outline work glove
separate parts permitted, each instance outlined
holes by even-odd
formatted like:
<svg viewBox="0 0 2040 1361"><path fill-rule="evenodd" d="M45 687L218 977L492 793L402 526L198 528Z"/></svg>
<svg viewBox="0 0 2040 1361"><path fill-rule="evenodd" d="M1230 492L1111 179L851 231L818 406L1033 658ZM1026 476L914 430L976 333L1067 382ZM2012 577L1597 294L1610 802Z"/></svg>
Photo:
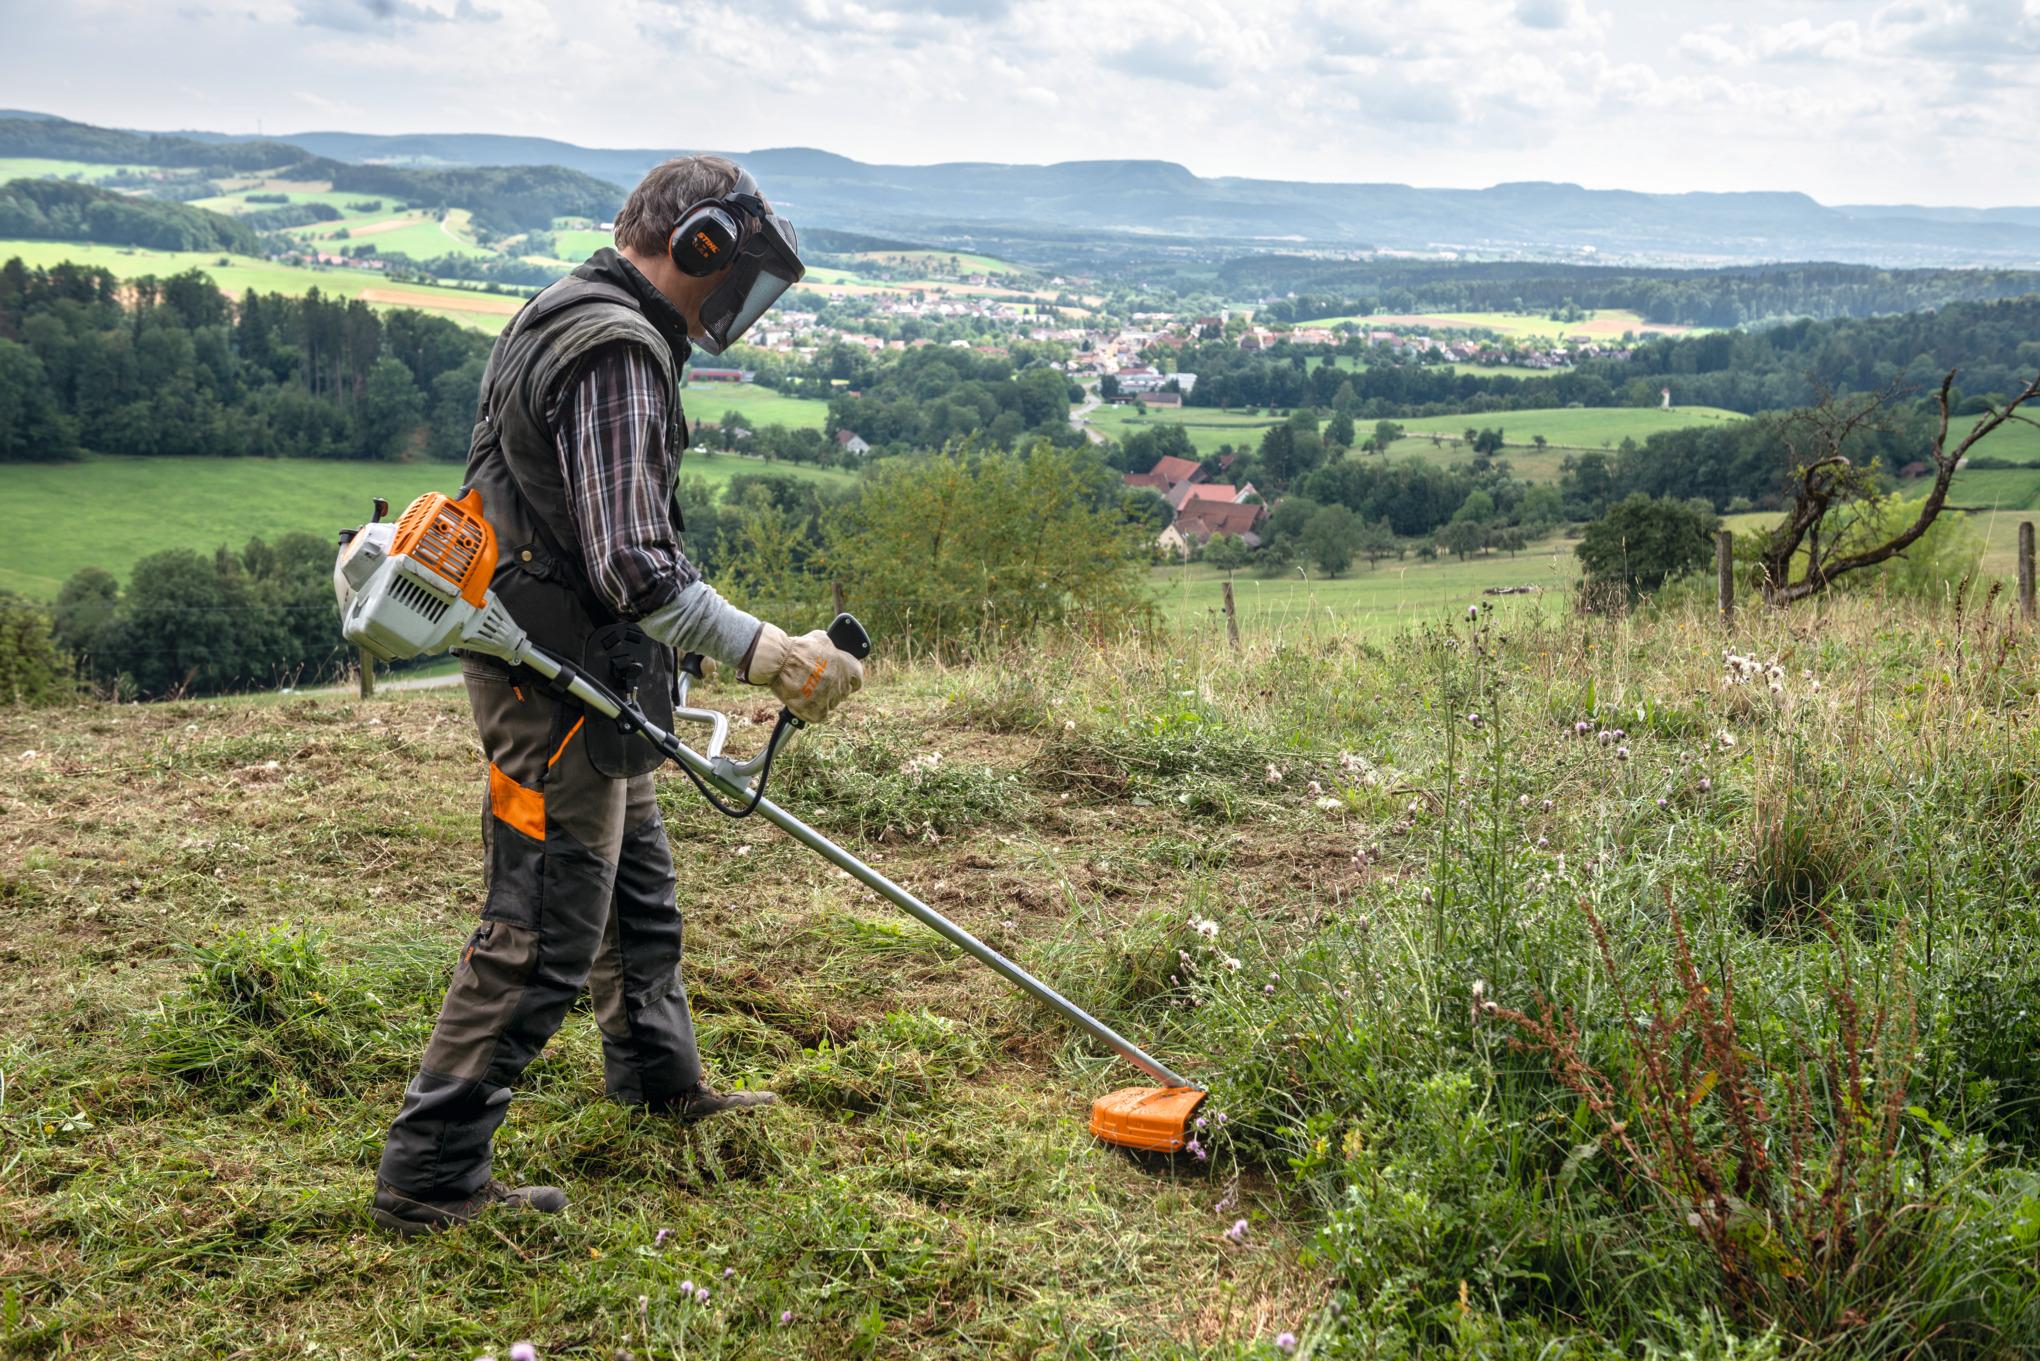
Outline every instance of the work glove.
<svg viewBox="0 0 2040 1361"><path fill-rule="evenodd" d="M742 671L742 679L752 685L767 685L795 716L808 724L824 722L838 705L862 685L863 673L860 661L834 647L825 631L818 629L794 639L769 622L761 626Z"/></svg>

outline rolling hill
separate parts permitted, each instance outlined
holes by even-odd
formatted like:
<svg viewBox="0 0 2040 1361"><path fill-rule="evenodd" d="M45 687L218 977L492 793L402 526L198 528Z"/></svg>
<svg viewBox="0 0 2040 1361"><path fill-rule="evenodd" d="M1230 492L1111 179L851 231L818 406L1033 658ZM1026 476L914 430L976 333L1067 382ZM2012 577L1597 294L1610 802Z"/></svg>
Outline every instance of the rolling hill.
<svg viewBox="0 0 2040 1361"><path fill-rule="evenodd" d="M990 231L1012 238L1052 231L1215 238L1248 250L1271 231L1317 244L1574 258L1726 262L1813 259L1923 265L2027 263L2040 254L2040 208L1945 209L1887 205L1826 206L1803 194L1771 192L1650 194L1545 182L1517 182L1470 190L1198 176L1172 161L1108 159L1041 165L954 163L912 166L870 164L809 147L738 152L794 218L827 228L913 235L947 244ZM0 156L166 164L282 165L292 151L303 159L350 164L382 184L465 169L552 166L607 185L627 185L679 147L593 148L548 139L480 134L377 135L322 130L265 140L196 131L169 135L102 129L45 117L0 118Z"/></svg>

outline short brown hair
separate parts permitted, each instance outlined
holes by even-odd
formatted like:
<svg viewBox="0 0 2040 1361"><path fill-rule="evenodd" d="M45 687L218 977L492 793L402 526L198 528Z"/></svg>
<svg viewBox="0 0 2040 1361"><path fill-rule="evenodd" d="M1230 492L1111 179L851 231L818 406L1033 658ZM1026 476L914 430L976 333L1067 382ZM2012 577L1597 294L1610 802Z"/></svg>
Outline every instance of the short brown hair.
<svg viewBox="0 0 2040 1361"><path fill-rule="evenodd" d="M648 171L614 219L614 237L617 247L655 256L665 254L670 234L686 210L694 204L728 194L735 186L741 173L736 163L720 156L702 154L671 158Z"/></svg>

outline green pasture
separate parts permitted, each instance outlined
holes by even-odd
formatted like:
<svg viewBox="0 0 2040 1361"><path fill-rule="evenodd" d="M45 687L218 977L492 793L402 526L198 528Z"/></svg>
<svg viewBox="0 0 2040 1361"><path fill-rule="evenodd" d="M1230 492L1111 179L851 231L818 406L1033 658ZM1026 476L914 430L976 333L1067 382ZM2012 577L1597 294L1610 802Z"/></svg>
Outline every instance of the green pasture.
<svg viewBox="0 0 2040 1361"><path fill-rule="evenodd" d="M973 273L989 275L1026 273L1022 267L987 255L931 249L900 251L866 251L854 253L844 258L896 267L929 266L945 269L952 268L961 273Z"/></svg>
<svg viewBox="0 0 2040 1361"><path fill-rule="evenodd" d="M1640 441L1659 431L1743 419L1740 414L1713 407L1680 407L1667 411L1656 408L1545 408L1493 413L1460 414L1399 421L1408 434L1390 452L1457 464L1472 456L1460 440L1466 428L1502 427L1512 464L1533 477L1532 467L1550 463L1549 475L1555 475L1558 458L1542 460L1530 450L1535 436L1542 433L1552 450L1614 450L1626 436ZM1200 454L1214 453L1223 444L1252 447L1277 420L1258 409L1184 408L1144 413L1132 405L1102 405L1090 413L1086 422L1116 441L1144 428L1167 424L1183 426ZM1356 437L1370 434L1372 422L1356 421Z"/></svg>
<svg viewBox="0 0 2040 1361"><path fill-rule="evenodd" d="M1571 541L1553 537L1515 555L1496 554L1460 561L1449 557L1427 562L1411 556L1370 567L1362 559L1337 578L1326 578L1313 567L1305 578L1292 568L1285 576L1242 572L1232 578L1241 629L1285 629L1310 623L1335 624L1339 631L1382 637L1409 627L1464 617L1467 605L1490 602L1503 614L1561 609L1580 576ZM1157 567L1150 576L1156 599L1169 623L1181 628L1222 627L1223 571L1201 564ZM1520 586L1540 588L1533 594L1488 597L1484 590Z"/></svg>
<svg viewBox="0 0 2040 1361"><path fill-rule="evenodd" d="M0 240L0 260L20 256L29 267L47 267L66 261L109 268L124 280L147 275L166 276L195 268L205 270L225 293L237 296L246 289L300 296L315 287L328 296L351 298L372 291L371 302L379 306L409 306L440 314L493 334L522 303L521 297L472 290L393 282L369 271L287 264L277 261L213 252L175 252L82 243Z"/></svg>
<svg viewBox="0 0 2040 1361"><path fill-rule="evenodd" d="M1405 314L1354 315L1317 319L1305 324L1315 328L1330 328L1349 323L1364 330L1401 330L1420 326L1435 331L1453 330L1486 331L1509 338L1558 340L1573 337L1585 339L1618 339L1625 331L1683 333L1693 328L1654 325L1635 312L1619 309L1605 309L1593 312L1580 322L1559 322L1542 315L1501 312L1444 312Z"/></svg>
<svg viewBox="0 0 2040 1361"><path fill-rule="evenodd" d="M327 460L107 457L66 464L0 464L0 588L40 599L53 598L64 579L85 566L100 566L125 579L137 559L166 548L188 547L205 553L224 544L238 548L252 537L304 531L323 537L368 518L374 496L383 496L396 511L427 490L453 491L461 481L461 467L453 463L383 463ZM694 449L685 456L684 472L720 487L741 472L770 472L838 486L851 480L846 473Z"/></svg>
<svg viewBox="0 0 2040 1361"><path fill-rule="evenodd" d="M0 182L17 178L44 178L69 179L75 176L87 183L96 183L115 174L122 169L141 169L145 167L123 167L104 164L45 158L12 158L0 157Z"/></svg>
<svg viewBox="0 0 2040 1361"><path fill-rule="evenodd" d="M1624 407L1604 408L1536 408L1513 411L1451 415L1398 421L1411 437L1397 443L1393 452L1418 452L1431 448L1430 433L1459 439L1468 428L1502 428L1507 446L1530 446L1540 433L1550 446L1578 450L1615 450L1626 437L1641 443L1651 434L1701 425L1721 424L1746 419L1741 413L1710 407L1696 406L1669 409Z"/></svg>
<svg viewBox="0 0 2040 1361"><path fill-rule="evenodd" d="M1211 454L1228 442L1236 448L1256 446L1264 430L1277 423L1277 418L1267 416L1258 409L1184 408L1143 413L1137 406L1105 404L1094 409L1086 418L1088 424L1114 440L1123 440L1127 435L1158 425L1182 425L1199 454Z"/></svg>
<svg viewBox="0 0 2040 1361"><path fill-rule="evenodd" d="M340 212L343 216L335 222L310 224L310 228L293 230L327 229L348 223L381 220L396 214L403 198L387 195L304 187L298 181L270 186L258 183L220 195L192 201L191 206L231 215L236 215L294 205L325 204ZM286 193L289 204L249 202L248 194ZM356 211L350 204L377 201L383 203L380 208L367 212Z"/></svg>
<svg viewBox="0 0 2040 1361"><path fill-rule="evenodd" d="M562 229L553 233L556 244L556 258L578 263L598 250L614 245L612 234L605 231L586 229Z"/></svg>
<svg viewBox="0 0 2040 1361"><path fill-rule="evenodd" d="M791 397L757 385L713 382L699 383L690 382L682 391L682 399L690 421L720 424L725 413L733 410L754 426L778 424L792 428L824 428L829 405L820 399Z"/></svg>

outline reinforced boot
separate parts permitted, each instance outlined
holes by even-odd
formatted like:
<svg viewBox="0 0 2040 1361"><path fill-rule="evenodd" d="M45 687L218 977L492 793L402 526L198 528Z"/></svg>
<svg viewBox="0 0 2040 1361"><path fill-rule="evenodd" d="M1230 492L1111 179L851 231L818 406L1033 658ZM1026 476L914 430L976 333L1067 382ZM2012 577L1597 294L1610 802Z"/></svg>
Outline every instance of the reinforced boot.
<svg viewBox="0 0 2040 1361"><path fill-rule="evenodd" d="M768 1091L754 1090L723 1093L703 1085L694 1089L675 1103L674 1114L683 1122L697 1121L726 1111L752 1109L774 1104L778 1101L777 1094Z"/></svg>
<svg viewBox="0 0 2040 1361"><path fill-rule="evenodd" d="M486 1207L498 1204L544 1213L558 1213L567 1207L567 1197L561 1189L547 1186L510 1187L492 1178L486 1185L465 1199L454 1201L426 1201L412 1197L379 1180L371 1208L373 1219L382 1227L407 1236L467 1224Z"/></svg>

